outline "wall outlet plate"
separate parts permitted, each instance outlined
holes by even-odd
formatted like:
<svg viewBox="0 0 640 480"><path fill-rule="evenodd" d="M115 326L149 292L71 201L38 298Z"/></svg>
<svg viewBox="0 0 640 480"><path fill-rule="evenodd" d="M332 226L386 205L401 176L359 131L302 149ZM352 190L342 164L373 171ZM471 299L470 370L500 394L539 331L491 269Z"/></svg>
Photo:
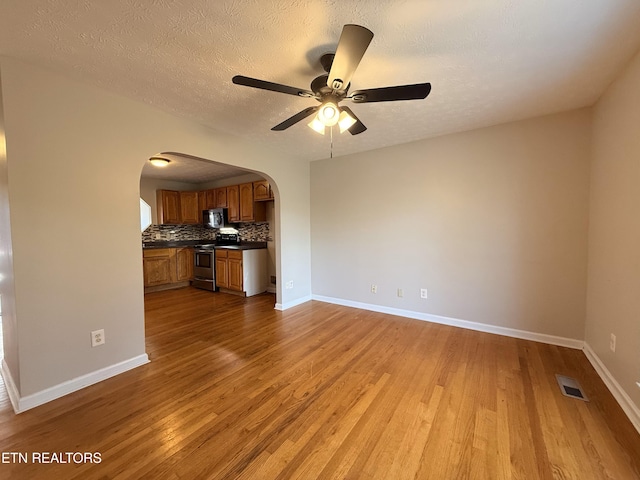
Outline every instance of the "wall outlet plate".
<svg viewBox="0 0 640 480"><path fill-rule="evenodd" d="M403 289L399 288L397 290L397 297L402 298L403 296Z"/></svg>
<svg viewBox="0 0 640 480"><path fill-rule="evenodd" d="M373 284L371 284L371 293L372 293L376 294L377 292L377 285Z"/></svg>
<svg viewBox="0 0 640 480"><path fill-rule="evenodd" d="M105 344L106 338L105 340L105 336L104 329L100 329L91 332L91 343L92 347L94 347Z"/></svg>
<svg viewBox="0 0 640 480"><path fill-rule="evenodd" d="M612 333L610 336L610 350L615 353L616 347L616 336Z"/></svg>
<svg viewBox="0 0 640 480"><path fill-rule="evenodd" d="M424 288L420 290L420 296L422 299L426 299L428 298L427 294L427 290L428 289Z"/></svg>

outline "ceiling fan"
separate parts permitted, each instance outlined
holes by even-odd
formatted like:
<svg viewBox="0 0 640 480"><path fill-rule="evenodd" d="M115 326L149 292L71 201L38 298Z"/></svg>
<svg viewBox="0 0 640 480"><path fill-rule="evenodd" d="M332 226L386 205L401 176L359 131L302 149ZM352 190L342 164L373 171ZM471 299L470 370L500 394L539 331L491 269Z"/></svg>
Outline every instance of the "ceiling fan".
<svg viewBox="0 0 640 480"><path fill-rule="evenodd" d="M362 26L347 23L343 28L335 54L329 53L323 55L320 61L326 73L315 78L311 83L311 90L307 90L239 75L234 76L232 80L235 84L308 98L313 98L320 102L319 106L309 107L276 125L270 130L279 131L285 130L315 113L318 113L309 126L319 133L324 134L326 128L338 124L341 133L347 130L354 136L368 129L348 107L339 105L340 101L348 99L355 103L363 103L423 99L431 92L431 83L424 83L359 90L349 93L350 81L373 37L373 32Z"/></svg>

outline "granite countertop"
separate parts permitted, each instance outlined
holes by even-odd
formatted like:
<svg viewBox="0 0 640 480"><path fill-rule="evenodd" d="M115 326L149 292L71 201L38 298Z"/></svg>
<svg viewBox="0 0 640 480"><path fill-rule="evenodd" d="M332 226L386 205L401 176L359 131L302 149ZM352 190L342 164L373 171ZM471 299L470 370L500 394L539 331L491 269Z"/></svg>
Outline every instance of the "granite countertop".
<svg viewBox="0 0 640 480"><path fill-rule="evenodd" d="M142 246L143 249L166 248L195 247L206 245L210 247L213 246L217 249L245 250L267 248L267 242L258 242L242 241L240 245L222 245L216 246L215 240L208 240L181 240L163 241L143 242Z"/></svg>

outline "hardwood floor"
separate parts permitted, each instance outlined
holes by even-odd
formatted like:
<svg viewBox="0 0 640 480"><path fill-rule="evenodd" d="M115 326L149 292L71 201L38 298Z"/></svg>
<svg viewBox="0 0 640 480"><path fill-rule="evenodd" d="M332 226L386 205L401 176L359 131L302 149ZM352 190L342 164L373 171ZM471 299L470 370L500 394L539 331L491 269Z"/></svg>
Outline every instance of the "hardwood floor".
<svg viewBox="0 0 640 480"><path fill-rule="evenodd" d="M13 414L3 389L0 399L0 452L100 452L101 464L39 464L0 463L1 479L323 479L549 479L640 479L640 437L580 351L310 301L285 312L273 311L273 295L264 295L247 299L188 288L146 295L146 327L149 364L17 416ZM562 396L556 384L555 372L579 379L590 403Z"/></svg>

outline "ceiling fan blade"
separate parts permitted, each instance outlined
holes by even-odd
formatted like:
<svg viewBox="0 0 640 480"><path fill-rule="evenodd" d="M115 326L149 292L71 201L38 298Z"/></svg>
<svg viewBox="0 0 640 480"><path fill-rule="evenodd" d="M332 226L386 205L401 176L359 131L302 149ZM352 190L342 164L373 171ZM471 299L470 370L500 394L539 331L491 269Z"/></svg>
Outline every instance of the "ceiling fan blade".
<svg viewBox="0 0 640 480"><path fill-rule="evenodd" d="M358 25L346 24L343 28L329 74L327 84L331 88L338 90L345 90L351 80L351 78L359 64L373 37L373 33L366 28Z"/></svg>
<svg viewBox="0 0 640 480"><path fill-rule="evenodd" d="M277 131L281 131L286 129L290 127L313 114L318 110L319 106L314 107L309 107L302 111L296 114L277 125L270 130Z"/></svg>
<svg viewBox="0 0 640 480"><path fill-rule="evenodd" d="M359 119L353 112L352 110L347 107L342 106L341 109L347 112L350 116L356 120L356 121L348 130L352 135L356 135L363 132L367 130L367 128Z"/></svg>
<svg viewBox="0 0 640 480"><path fill-rule="evenodd" d="M232 82L235 84L287 94L304 97L316 97L313 92L303 89L266 81L244 76L237 75L232 78Z"/></svg>
<svg viewBox="0 0 640 480"><path fill-rule="evenodd" d="M418 84L398 86L359 90L352 92L349 98L355 103L365 103L391 101L408 100L423 99L427 97L431 90L431 83Z"/></svg>

